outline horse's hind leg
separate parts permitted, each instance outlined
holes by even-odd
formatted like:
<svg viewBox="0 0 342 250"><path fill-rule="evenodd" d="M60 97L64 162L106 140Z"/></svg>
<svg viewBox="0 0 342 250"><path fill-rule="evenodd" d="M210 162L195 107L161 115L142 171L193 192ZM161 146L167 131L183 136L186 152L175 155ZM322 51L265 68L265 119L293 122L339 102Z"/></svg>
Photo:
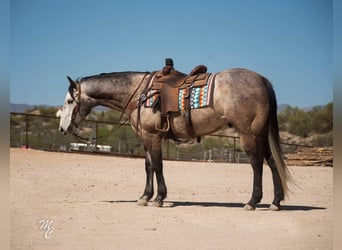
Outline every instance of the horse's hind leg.
<svg viewBox="0 0 342 250"><path fill-rule="evenodd" d="M254 210L257 203L261 201L263 195L262 186L263 163L263 150L262 143L260 143L260 138L250 135L240 135L242 145L250 160L253 171L253 189L252 196L248 203L243 207L247 210Z"/></svg>
<svg viewBox="0 0 342 250"><path fill-rule="evenodd" d="M143 139L145 151L145 162L146 180L146 184L145 189L143 194L140 198L138 202L139 205L146 205L148 201L152 198L154 192L153 187L153 182L154 172L156 176L158 187L158 192L157 196L154 201L153 206L162 206L164 200L167 194L167 190L164 179L163 172L162 154L161 147L161 138L156 134L149 134L145 135Z"/></svg>
<svg viewBox="0 0 342 250"><path fill-rule="evenodd" d="M276 166L276 164L272 155L269 148L266 151L265 157L268 164L271 170L272 174L274 190L274 199L270 207L270 210L279 210L280 208L280 200L281 202L284 198L284 192L279 172Z"/></svg>

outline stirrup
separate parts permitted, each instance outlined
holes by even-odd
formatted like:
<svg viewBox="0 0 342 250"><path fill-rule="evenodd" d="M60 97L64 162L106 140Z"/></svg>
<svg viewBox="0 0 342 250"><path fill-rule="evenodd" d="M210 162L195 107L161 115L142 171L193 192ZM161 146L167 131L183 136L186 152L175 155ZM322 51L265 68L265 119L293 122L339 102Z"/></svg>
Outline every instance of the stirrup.
<svg viewBox="0 0 342 250"><path fill-rule="evenodd" d="M168 126L164 129L165 128L160 128L159 129L158 124L161 124L161 118L159 117L160 118L156 121L155 126L155 128L157 131L165 133L169 131L170 127L170 123L169 116L168 114L166 117L167 125Z"/></svg>

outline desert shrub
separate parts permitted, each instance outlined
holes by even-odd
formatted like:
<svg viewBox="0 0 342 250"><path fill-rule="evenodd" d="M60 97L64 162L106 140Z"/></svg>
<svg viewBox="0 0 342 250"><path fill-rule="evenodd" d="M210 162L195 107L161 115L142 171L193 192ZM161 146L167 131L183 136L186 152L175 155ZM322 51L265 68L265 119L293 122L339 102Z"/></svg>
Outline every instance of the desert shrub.
<svg viewBox="0 0 342 250"><path fill-rule="evenodd" d="M279 128L283 131L287 131L290 133L303 137L307 137L311 133L327 133L333 131L333 103L329 103L324 106L318 106L314 107L308 111L306 111L297 107L293 107L289 106L281 112L278 115Z"/></svg>
<svg viewBox="0 0 342 250"><path fill-rule="evenodd" d="M333 130L333 103L330 103L323 107L315 107L311 110L308 113L310 117L310 127L312 132L323 133L327 133Z"/></svg>

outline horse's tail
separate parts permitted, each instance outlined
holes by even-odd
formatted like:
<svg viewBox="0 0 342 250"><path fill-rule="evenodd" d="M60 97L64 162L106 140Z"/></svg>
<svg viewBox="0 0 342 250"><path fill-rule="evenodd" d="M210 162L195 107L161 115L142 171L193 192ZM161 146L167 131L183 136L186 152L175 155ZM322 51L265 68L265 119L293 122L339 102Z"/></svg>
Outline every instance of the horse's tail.
<svg viewBox="0 0 342 250"><path fill-rule="evenodd" d="M276 167L279 173L281 181L284 194L286 196L289 190L287 183L289 181L294 182L292 177L289 171L283 158L283 154L282 150L280 146L280 142L279 129L277 115L277 103L275 93L271 83L266 79L265 84L267 90L269 103L268 131L268 140L271 153L275 162Z"/></svg>

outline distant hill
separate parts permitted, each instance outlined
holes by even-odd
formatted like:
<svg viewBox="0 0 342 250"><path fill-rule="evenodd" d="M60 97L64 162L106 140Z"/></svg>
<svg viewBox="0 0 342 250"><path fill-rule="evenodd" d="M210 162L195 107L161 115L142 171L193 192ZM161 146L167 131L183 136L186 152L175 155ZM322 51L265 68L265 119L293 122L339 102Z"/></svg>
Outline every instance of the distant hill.
<svg viewBox="0 0 342 250"><path fill-rule="evenodd" d="M283 111L284 110L288 107L290 107L290 105L286 104L282 104L278 105L277 109L278 113Z"/></svg>
<svg viewBox="0 0 342 250"><path fill-rule="evenodd" d="M16 104L10 103L10 112L14 112L21 113L25 112L27 109L31 109L35 106L34 105L20 104Z"/></svg>
<svg viewBox="0 0 342 250"><path fill-rule="evenodd" d="M278 110L278 113L282 112L284 110L289 107L291 107L290 105L286 104L280 104L282 105L278 105L277 112ZM310 111L314 108L312 107L305 107L303 108L299 108L302 110L306 112ZM322 106L314 106L317 107L324 107Z"/></svg>

